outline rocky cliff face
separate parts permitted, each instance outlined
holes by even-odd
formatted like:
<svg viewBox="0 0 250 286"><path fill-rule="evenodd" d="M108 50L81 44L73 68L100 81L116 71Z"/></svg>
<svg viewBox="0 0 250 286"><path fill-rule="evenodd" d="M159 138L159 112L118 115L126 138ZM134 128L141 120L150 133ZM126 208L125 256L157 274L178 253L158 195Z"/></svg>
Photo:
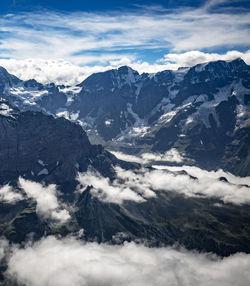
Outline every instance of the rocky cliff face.
<svg viewBox="0 0 250 286"><path fill-rule="evenodd" d="M85 133L81 127L63 118L56 119L52 116L48 116L40 112L31 111L21 112L16 108L11 106L5 99L1 99L0 104L0 158L1 162L0 171L0 183L3 184L14 180L20 176L28 179L50 183L64 184L75 180L77 172L82 172L87 170L90 165L97 169L100 173L111 176L114 172L111 165L119 162L115 157L104 150L102 146L97 146L91 145Z"/></svg>

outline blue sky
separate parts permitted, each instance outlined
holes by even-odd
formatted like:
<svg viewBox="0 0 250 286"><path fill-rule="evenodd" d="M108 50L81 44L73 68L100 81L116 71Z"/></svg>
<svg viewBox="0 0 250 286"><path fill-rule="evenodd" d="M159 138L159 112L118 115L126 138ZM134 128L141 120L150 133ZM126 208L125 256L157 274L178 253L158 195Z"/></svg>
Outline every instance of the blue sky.
<svg viewBox="0 0 250 286"><path fill-rule="evenodd" d="M183 0L179 1L173 0L150 1L140 0L120 0L92 1L70 0L20 0L3 0L1 4L1 13L7 13L21 11L29 11L34 10L38 8L43 8L55 10L60 11L96 11L115 10L126 9L134 9L138 5L150 6L155 5L160 5L166 8L174 8L182 6L189 6L193 7L201 5L205 2L202 0ZM246 5L246 3L243 4Z"/></svg>
<svg viewBox="0 0 250 286"><path fill-rule="evenodd" d="M40 78L41 81L49 81L54 70L50 68L60 65L68 70L72 69L81 70L79 77L85 76L90 72L99 71L126 64L140 71L153 72L169 68L174 69L180 66L187 66L206 61L220 59L229 60L239 56L250 63L250 0L209 0L205 1L197 0L185 0L131 1L127 0L107 1L94 1L18 0L2 0L0 11L0 64L21 77L36 76L44 66L47 70L47 78ZM33 69L31 74L16 72L17 68L26 70ZM64 81L64 76L59 72L60 76Z"/></svg>

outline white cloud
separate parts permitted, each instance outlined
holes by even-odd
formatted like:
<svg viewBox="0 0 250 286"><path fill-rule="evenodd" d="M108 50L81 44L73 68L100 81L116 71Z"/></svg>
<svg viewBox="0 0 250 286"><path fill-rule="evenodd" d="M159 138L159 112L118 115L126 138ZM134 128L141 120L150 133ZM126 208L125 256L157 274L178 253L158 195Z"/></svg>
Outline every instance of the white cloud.
<svg viewBox="0 0 250 286"><path fill-rule="evenodd" d="M171 64L172 62L172 68L185 67L189 67L198 64L212 61L221 60L229 61L233 60L237 58L241 58L248 64L250 64L250 50L246 51L248 52L242 53L244 52L234 51L228 51L228 52L224 54L212 53L206 53L199 51L191 51L183 53L175 54L177 53L172 53L166 54L162 60L161 61L166 63L167 64Z"/></svg>
<svg viewBox="0 0 250 286"><path fill-rule="evenodd" d="M59 223L63 223L67 222L70 218L69 212L65 209L63 207L59 202L57 198L57 193L56 186L52 185L44 186L41 184L23 179L24 178L19 178L19 185L27 195L29 197L33 199L37 202L36 209L37 214L43 218L46 219L52 220Z"/></svg>
<svg viewBox="0 0 250 286"><path fill-rule="evenodd" d="M111 153L115 155L118 159L130 162L136 162L142 164L151 164L155 161L162 162L171 162L180 163L184 161L185 159L184 154L180 154L177 149L173 148L169 150L162 154L149 152L143 153L137 156L127 154L117 151L110 151Z"/></svg>
<svg viewBox="0 0 250 286"><path fill-rule="evenodd" d="M153 8L142 7L132 12L108 11L104 14L95 12L60 13L49 11L4 15L0 20L0 30L3 34L0 47L0 64L7 68L11 72L23 79L34 78L43 83L53 81L57 83L64 83L73 84L78 83L92 73L120 66L126 64L139 71L151 73L168 69L175 69L183 65L188 66L209 60L224 59L233 59L240 56L250 64L249 50L250 38L249 26L250 12L246 9L236 13L227 8L213 9L214 3L208 0L204 6L195 8L165 9L158 7ZM164 59L159 58L153 63L147 62L147 55L151 56L152 51L161 54L164 49L166 50ZM235 49L223 54L198 52L201 50L220 50L221 46L224 50ZM247 52L240 52L236 49L245 50ZM145 56L141 58L142 49Z"/></svg>
<svg viewBox="0 0 250 286"><path fill-rule="evenodd" d="M250 190L248 187L237 185L233 185L219 180L214 178L199 178L198 180L194 180L187 175L183 175L167 174L163 171L155 171L148 174L147 177L152 183L152 188L158 190L163 190L176 192L184 195L188 197L198 197L202 195L209 198L217 198L222 200L226 203L241 204L250 203Z"/></svg>
<svg viewBox="0 0 250 286"><path fill-rule="evenodd" d="M80 83L84 79L93 73L100 72L113 68L109 66L105 67L101 66L95 66L91 67L89 66L81 67L62 59L47 59L49 60L38 58L31 58L29 59L18 60L14 59L0 59L0 65L6 68L9 73L13 74L19 78L23 80L35 79L39 82L44 84L52 82L57 83L55 84L74 85Z"/></svg>
<svg viewBox="0 0 250 286"><path fill-rule="evenodd" d="M98 172L96 172L89 170L86 172L78 175L78 181L81 183L82 187L79 191L83 191L87 186L92 186L91 193L99 199L105 202L109 202L121 204L123 201L130 200L140 203L145 201L145 198L154 197L155 193L148 189L144 188L145 184L141 187L134 182L135 176L133 172L127 171L128 172L126 176L124 176L124 173L119 173L117 179L111 182L109 178L102 177Z"/></svg>
<svg viewBox="0 0 250 286"><path fill-rule="evenodd" d="M22 195L18 192L15 191L11 186L7 185L6 185L0 188L0 201L2 201L11 204L15 204L16 202L21 200L24 199Z"/></svg>
<svg viewBox="0 0 250 286"><path fill-rule="evenodd" d="M184 159L183 154L180 154L177 149L173 148L169 150L162 154L146 153L142 153L141 156L144 159L150 162L154 161L169 162L174 162L179 163L183 162L185 158Z"/></svg>
<svg viewBox="0 0 250 286"><path fill-rule="evenodd" d="M221 8L219 12L210 10L205 7L198 7L191 10L187 8L168 10L162 10L161 14L145 9L139 9L134 12L123 12L89 13L84 12L72 13L62 13L50 12L24 13L2 17L0 24L1 30L8 34L1 40L2 56L20 58L34 57L38 55L42 58L61 58L79 63L86 63L85 58L94 56L88 51L97 50L103 50L102 55L108 50L121 53L123 49L131 49L132 55L135 48L140 49L172 48L172 50L181 51L194 50L228 45L233 46L246 46L250 44L248 24L250 12L246 9L237 14Z"/></svg>
<svg viewBox="0 0 250 286"><path fill-rule="evenodd" d="M118 159L129 162L133 162L143 164L147 163L148 162L144 160L140 157L142 156L138 156L126 154L119 151L115 151L109 150L109 152L116 156Z"/></svg>
<svg viewBox="0 0 250 286"><path fill-rule="evenodd" d="M4 238L0 238L0 264L5 257L9 249L9 245L8 241Z"/></svg>
<svg viewBox="0 0 250 286"><path fill-rule="evenodd" d="M191 167L187 166L177 167L154 165L154 169L142 168L138 170L125 170L119 167L116 168L117 178L111 182L109 178L104 178L98 172L90 171L79 175L78 179L83 187L80 191L82 191L88 186L93 186L92 194L104 202L111 202L121 204L126 200L134 201L139 203L156 196L158 191L164 191L175 192L190 197L198 197L203 196L209 198L216 198L221 200L225 203L231 203L240 205L245 203L250 204L250 188L245 185L250 186L250 177L241 178L225 172L221 170L217 171L209 171L203 170L197 167ZM227 183L219 178L224 177L228 179ZM186 171L186 173L181 173L178 171ZM197 179L191 178L196 177Z"/></svg>
<svg viewBox="0 0 250 286"><path fill-rule="evenodd" d="M220 177L224 177L230 182L237 185L249 185L250 187L250 177L239 177L232 174L228 172L226 172L221 169L214 171L209 171L198 168L200 167L192 166L185 166L185 165L180 167L176 166L164 166L162 167L171 171L181 171L183 170L187 172L192 176L195 176L200 179L206 179L204 178L213 179L211 180L216 179Z"/></svg>
<svg viewBox="0 0 250 286"><path fill-rule="evenodd" d="M131 286L150 286L155 285L188 286L192 285L209 286L217 285L224 286L246 286L250 284L250 277L249 273L250 263L250 255L241 253L236 254L226 258L221 259L212 254L200 254L193 252L184 250L176 250L170 247L162 248L150 248L134 243L126 243L120 246L114 246L105 244L89 243L85 243L72 238L58 239L52 236L42 239L41 241L28 245L24 248L14 248L10 257L7 271L8 275L23 285L41 286L50 285L95 286L93 285L108 286L122 285Z"/></svg>

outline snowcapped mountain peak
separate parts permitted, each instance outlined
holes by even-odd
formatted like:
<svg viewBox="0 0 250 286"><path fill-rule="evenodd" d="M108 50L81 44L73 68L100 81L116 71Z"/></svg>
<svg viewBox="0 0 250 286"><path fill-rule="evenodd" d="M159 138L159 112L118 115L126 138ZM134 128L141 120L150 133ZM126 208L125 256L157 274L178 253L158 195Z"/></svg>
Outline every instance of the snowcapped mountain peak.
<svg viewBox="0 0 250 286"><path fill-rule="evenodd" d="M123 66L119 68L117 69L119 70L114 70L114 73L112 74L114 80L114 76L117 80L117 87L120 88L125 85L127 85L132 86L130 85L136 82L140 79L139 73L131 68L127 66Z"/></svg>
<svg viewBox="0 0 250 286"><path fill-rule="evenodd" d="M140 76L138 72L127 66L123 66L116 69L114 69L103 72L95 73L91 75L81 83L77 86L83 87L85 91L94 92L99 92L104 90L109 91L111 90L112 92L116 89L119 89L125 86L130 86L134 83L138 81L140 78Z"/></svg>
<svg viewBox="0 0 250 286"><path fill-rule="evenodd" d="M243 59L241 58L237 58L231 61L226 61L229 63L231 63L231 65L246 66L247 66L247 65Z"/></svg>
<svg viewBox="0 0 250 286"><path fill-rule="evenodd" d="M13 75L8 73L8 71L4 68L0 66L0 91L3 91L4 87L7 86L11 86L16 84L20 82L21 80L17 78L17 77Z"/></svg>
<svg viewBox="0 0 250 286"><path fill-rule="evenodd" d="M25 87L30 88L35 88L42 89L43 87L44 86L40 83L39 83L34 79L29 79L31 80L24 81L23 84Z"/></svg>
<svg viewBox="0 0 250 286"><path fill-rule="evenodd" d="M123 66L119 68L118 69L119 74L122 80L123 79L125 82L126 83L130 85L133 83L134 83L138 80L139 76L139 73L131 68L127 66Z"/></svg>
<svg viewBox="0 0 250 286"><path fill-rule="evenodd" d="M117 69L120 73L124 73L127 74L131 72L132 73L138 74L138 72L130 67L125 65L126 66L122 66Z"/></svg>

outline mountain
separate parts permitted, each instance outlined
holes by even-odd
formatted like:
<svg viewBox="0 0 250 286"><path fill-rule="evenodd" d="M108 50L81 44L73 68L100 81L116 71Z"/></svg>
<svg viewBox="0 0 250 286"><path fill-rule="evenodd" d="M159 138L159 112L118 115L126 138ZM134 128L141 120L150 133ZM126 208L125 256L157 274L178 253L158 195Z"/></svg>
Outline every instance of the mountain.
<svg viewBox="0 0 250 286"><path fill-rule="evenodd" d="M185 153L200 166L207 169L212 169L221 168L242 176L249 175L250 169L249 134L250 136L249 114L249 105L248 98L250 94L250 69L242 60L236 60L228 63L222 62L223 61L199 65L190 69L184 78L183 82L171 104L174 104L178 107L160 116L153 128L139 140L140 143L145 142L152 145L153 150L162 151L174 148Z"/></svg>

